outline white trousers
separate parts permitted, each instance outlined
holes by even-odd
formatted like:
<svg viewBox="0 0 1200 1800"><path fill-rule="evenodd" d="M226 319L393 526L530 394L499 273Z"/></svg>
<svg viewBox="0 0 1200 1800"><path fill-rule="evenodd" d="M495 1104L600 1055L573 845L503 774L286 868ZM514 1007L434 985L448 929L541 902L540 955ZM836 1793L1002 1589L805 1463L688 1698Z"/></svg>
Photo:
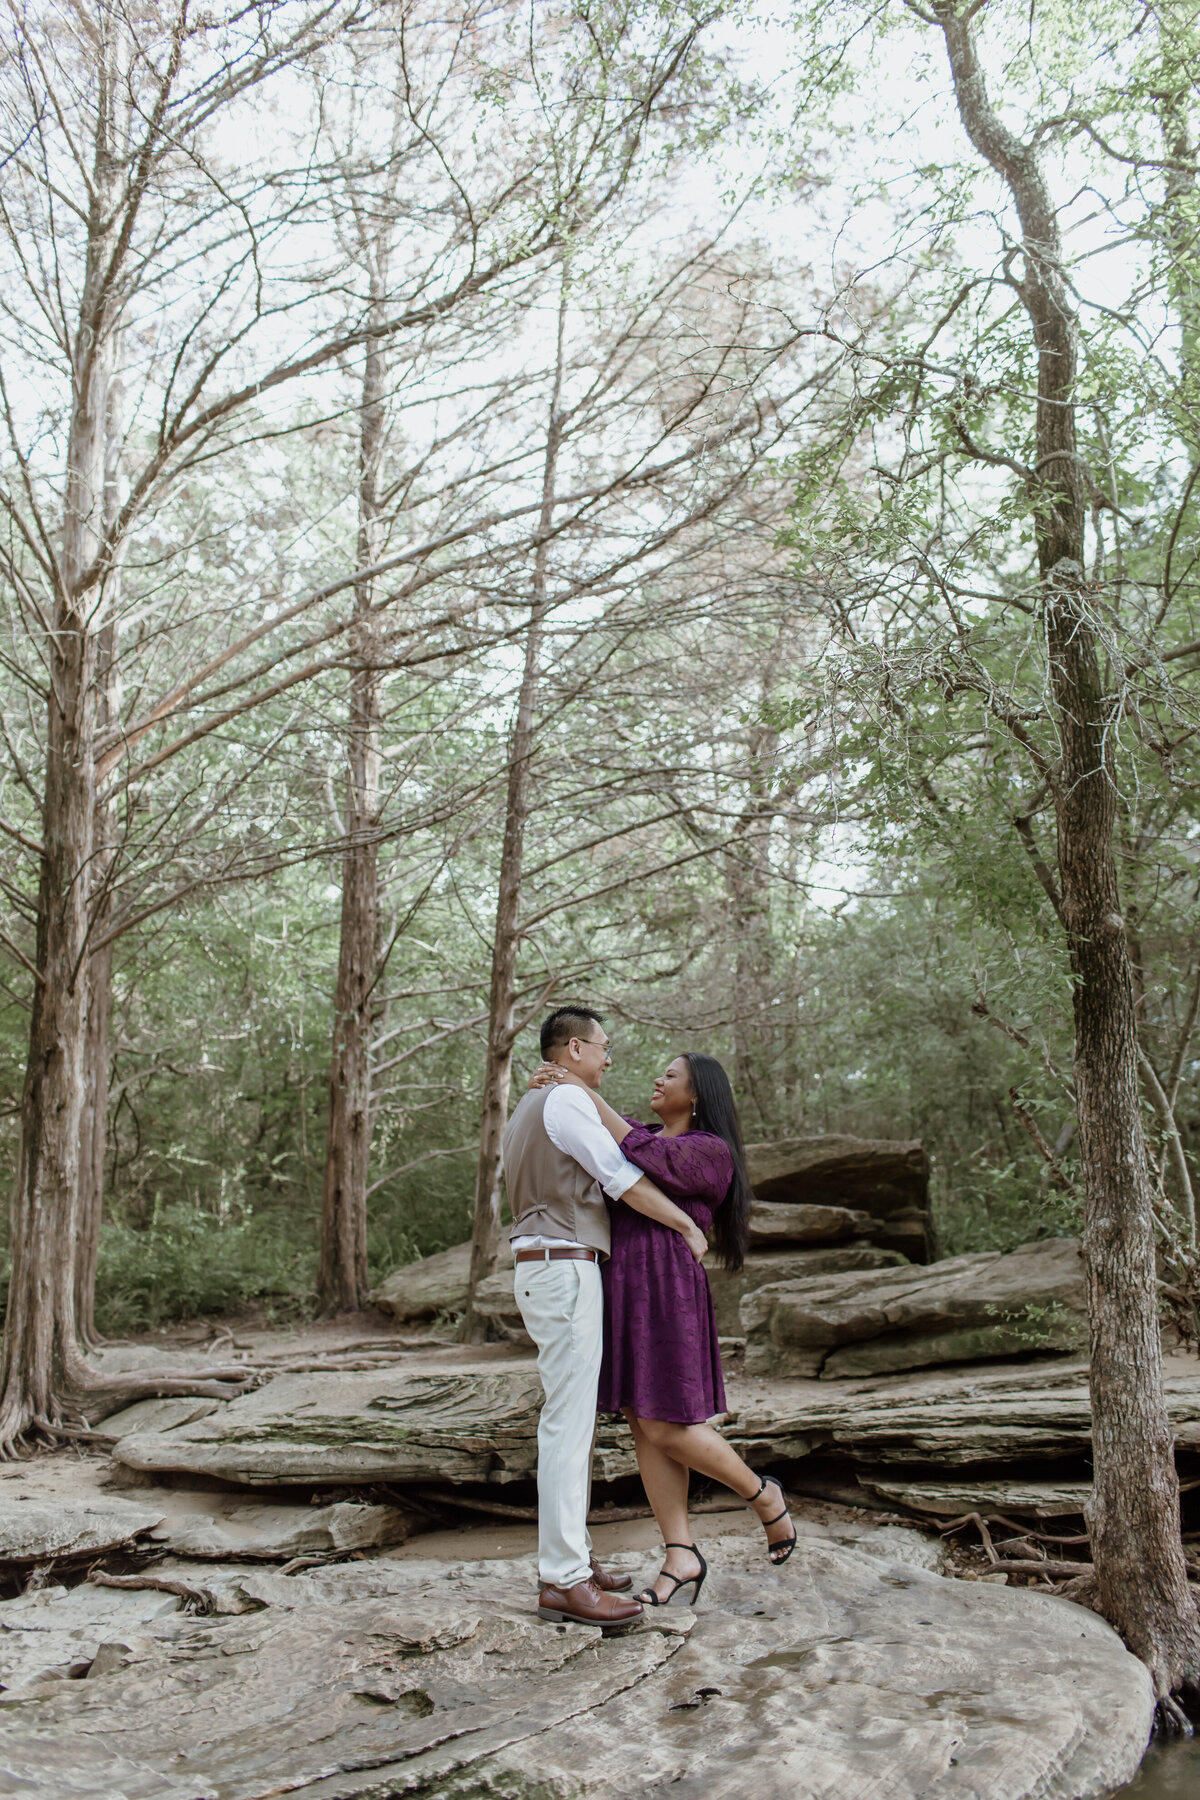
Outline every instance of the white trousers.
<svg viewBox="0 0 1200 1800"><path fill-rule="evenodd" d="M602 1283L598 1264L584 1260L564 1259L517 1263L514 1273L514 1294L527 1330L537 1348L539 1373L545 1397L538 1428L539 1573L541 1581L567 1587L590 1577L591 1542L586 1523L603 1329Z"/></svg>

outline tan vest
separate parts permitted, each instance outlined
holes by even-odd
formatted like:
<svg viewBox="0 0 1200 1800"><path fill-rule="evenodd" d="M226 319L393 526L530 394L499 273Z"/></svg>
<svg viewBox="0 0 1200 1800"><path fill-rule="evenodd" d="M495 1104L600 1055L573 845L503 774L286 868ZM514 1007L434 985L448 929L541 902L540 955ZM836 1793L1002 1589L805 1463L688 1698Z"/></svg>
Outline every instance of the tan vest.
<svg viewBox="0 0 1200 1800"><path fill-rule="evenodd" d="M609 1256L611 1236L607 1206L597 1181L573 1158L560 1150L549 1140L542 1114L553 1087L528 1091L516 1108L503 1135L503 1164L513 1222L511 1235L539 1235L578 1242Z"/></svg>

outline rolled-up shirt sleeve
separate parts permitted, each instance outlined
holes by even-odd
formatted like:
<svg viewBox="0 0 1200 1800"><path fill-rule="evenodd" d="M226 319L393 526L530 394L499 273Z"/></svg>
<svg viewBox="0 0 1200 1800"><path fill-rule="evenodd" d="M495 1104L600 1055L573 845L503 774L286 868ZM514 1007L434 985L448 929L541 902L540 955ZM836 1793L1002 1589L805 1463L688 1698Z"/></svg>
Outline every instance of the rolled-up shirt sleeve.
<svg viewBox="0 0 1200 1800"><path fill-rule="evenodd" d="M608 1197L616 1201L643 1176L643 1172L627 1160L601 1121L596 1108L583 1089L568 1085L554 1087L543 1108L543 1120L547 1134L557 1148L577 1161L597 1182Z"/></svg>

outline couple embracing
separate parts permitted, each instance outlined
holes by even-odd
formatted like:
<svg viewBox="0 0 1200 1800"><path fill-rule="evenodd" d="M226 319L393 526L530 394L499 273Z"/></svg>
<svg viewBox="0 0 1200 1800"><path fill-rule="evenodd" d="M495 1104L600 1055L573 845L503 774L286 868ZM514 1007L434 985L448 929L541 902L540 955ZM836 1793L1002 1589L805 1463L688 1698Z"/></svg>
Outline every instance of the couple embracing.
<svg viewBox="0 0 1200 1800"><path fill-rule="evenodd" d="M598 1092L611 1056L602 1018L585 1007L561 1007L541 1028L542 1063L506 1128L502 1152L511 1211L516 1301L536 1350L545 1399L538 1429L539 1617L619 1629L680 1595L696 1601L708 1570L688 1524L690 1470L727 1485L752 1507L764 1524L769 1561L785 1562L797 1541L778 1481L756 1475L707 1421L726 1409L716 1319L703 1261L709 1231L727 1269L740 1269L747 1241L750 1195L734 1102L726 1074L716 1059L693 1052L676 1057L655 1082L650 1105L660 1123L650 1127L619 1116ZM632 1580L605 1572L592 1554L587 1525L591 1456L597 1411L622 1413L632 1428L639 1470L666 1548L662 1571L636 1599L626 1596Z"/></svg>

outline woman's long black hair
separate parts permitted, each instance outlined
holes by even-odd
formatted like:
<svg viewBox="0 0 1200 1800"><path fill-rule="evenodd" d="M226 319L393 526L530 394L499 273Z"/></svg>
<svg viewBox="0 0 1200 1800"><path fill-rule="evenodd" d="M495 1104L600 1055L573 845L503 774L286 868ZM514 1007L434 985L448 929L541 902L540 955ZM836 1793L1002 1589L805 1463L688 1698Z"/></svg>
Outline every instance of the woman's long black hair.
<svg viewBox="0 0 1200 1800"><path fill-rule="evenodd" d="M714 1134L723 1140L730 1152L733 1165L733 1176L725 1201L716 1209L712 1236L715 1248L726 1270L733 1273L741 1270L749 1240L749 1217L752 1194L748 1178L737 1110L728 1076L719 1061L703 1053L684 1052L695 1100L693 1128Z"/></svg>

